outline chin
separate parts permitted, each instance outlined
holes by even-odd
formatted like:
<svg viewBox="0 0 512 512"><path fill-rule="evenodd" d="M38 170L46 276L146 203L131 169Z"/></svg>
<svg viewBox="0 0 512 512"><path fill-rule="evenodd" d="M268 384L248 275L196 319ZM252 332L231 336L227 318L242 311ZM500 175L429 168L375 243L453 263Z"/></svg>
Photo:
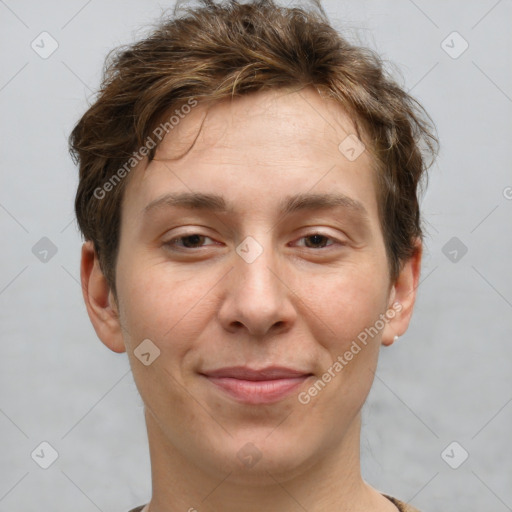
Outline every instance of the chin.
<svg viewBox="0 0 512 512"><path fill-rule="evenodd" d="M228 478L231 483L256 487L274 485L276 481L283 482L293 478L305 472L315 464L314 446L309 454L304 442L300 443L297 439L284 432L280 436L276 430L269 435L270 431L266 428L265 432L231 438L225 441L231 445L228 454L219 448L215 453L209 453L217 458L209 460L211 466L210 471L218 476L220 472L224 474L231 473ZM296 449L301 445L301 450Z"/></svg>

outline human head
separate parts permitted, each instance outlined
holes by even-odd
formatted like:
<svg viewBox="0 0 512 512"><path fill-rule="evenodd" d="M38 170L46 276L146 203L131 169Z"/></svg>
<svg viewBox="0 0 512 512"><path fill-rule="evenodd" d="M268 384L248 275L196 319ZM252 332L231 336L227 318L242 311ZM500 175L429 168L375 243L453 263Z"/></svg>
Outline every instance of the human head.
<svg viewBox="0 0 512 512"><path fill-rule="evenodd" d="M182 16L165 19L149 37L117 52L106 67L99 96L75 127L70 137L70 150L79 167L80 178L75 203L76 217L84 238L93 242L101 268L117 302L116 270L121 220L121 204L130 173L138 162L134 157L152 159L160 141L154 134L164 122L169 128L169 113L184 113L183 106L201 104L213 105L225 99L271 89L297 89L313 86L323 97L333 99L353 120L357 137L366 142L366 150L372 155L380 221L388 259L390 282L395 282L401 267L414 253L417 239L423 239L418 199L418 193L428 166L424 153L434 155L437 143L421 106L386 74L381 59L371 50L350 44L329 23L319 3L315 2L318 12L297 8L283 8L268 0L242 5L234 1L221 4L203 0L201 8L188 8ZM148 136L156 143L148 145ZM143 156L140 148L148 148Z"/></svg>
<svg viewBox="0 0 512 512"><path fill-rule="evenodd" d="M100 95L72 132L71 145L81 169L76 201L77 219L87 241L82 250L82 285L89 315L100 339L114 352L128 351L134 378L145 405L157 510L169 507L170 478L182 494L177 499L197 498L197 488L212 489L221 469L231 474L211 503L218 510L235 494L230 486L243 484L249 500L257 497L256 487L268 484L268 475L289 483L292 496L301 494L300 478L323 466L328 493L345 477L355 495L362 488L352 478L359 466L359 413L370 389L381 343L387 345L406 330L412 313L421 259L421 232L417 188L426 168L420 146L433 150L435 141L414 100L385 75L377 55L344 41L320 14L278 7L271 2L217 5L204 0L202 9L192 9L187 17L163 21L155 33L117 54L107 70ZM242 405L216 388L208 373L224 366L246 366L259 370L276 364L301 370L301 393L270 404ZM234 205L234 212L148 207L167 193L211 193ZM290 195L332 193L352 197L339 210L293 210L285 215L279 209ZM175 244L196 233L216 241L208 247L187 251ZM325 251L297 246L315 232L334 241ZM264 456L255 466L239 466L248 449L250 458ZM356 199L366 209L366 221L353 207ZM159 355L145 366L140 346L145 352ZM349 135L353 150L366 149L354 156L344 145ZM196 488L185 492L181 475ZM242 256L246 249L256 257L247 262ZM264 495L276 508L272 492ZM204 208L209 198L194 201Z"/></svg>

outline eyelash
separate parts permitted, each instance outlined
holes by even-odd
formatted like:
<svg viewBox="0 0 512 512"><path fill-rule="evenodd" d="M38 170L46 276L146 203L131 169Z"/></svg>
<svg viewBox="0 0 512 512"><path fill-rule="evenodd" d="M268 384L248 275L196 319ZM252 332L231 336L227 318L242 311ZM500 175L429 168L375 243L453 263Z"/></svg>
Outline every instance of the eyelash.
<svg viewBox="0 0 512 512"><path fill-rule="evenodd" d="M182 247L178 249L175 242L181 240L189 238L196 236L202 237L206 239L212 239L205 235L198 233L191 233L189 234L185 234L170 240L162 245L170 248L171 250L176 251L188 252L196 250L203 247L195 248L190 248ZM299 240L310 238L314 236L320 236L329 240L335 241L334 243L320 248L310 248L304 247L307 249L311 249L316 251L321 250L325 250L329 247L336 245L345 246L347 244L325 234L317 232L312 232L312 233L302 236Z"/></svg>

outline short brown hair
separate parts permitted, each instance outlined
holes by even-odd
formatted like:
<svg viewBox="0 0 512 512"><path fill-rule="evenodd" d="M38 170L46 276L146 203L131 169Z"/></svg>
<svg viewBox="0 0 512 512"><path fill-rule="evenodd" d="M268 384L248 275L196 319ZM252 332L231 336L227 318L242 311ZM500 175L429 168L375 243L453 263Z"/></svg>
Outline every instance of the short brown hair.
<svg viewBox="0 0 512 512"><path fill-rule="evenodd" d="M165 113L191 100L209 103L268 89L314 87L318 93L334 100L349 114L356 127L358 137L367 141L375 164L380 222L385 243L391 281L395 281L403 264L414 254L414 240L423 237L417 193L420 182L437 153L438 145L430 118L418 101L404 91L386 71L381 58L371 49L351 44L331 26L319 0L312 0L317 10L280 7L271 0L262 0L241 4L234 0L218 4L210 0L200 0L200 7L187 7L182 15L164 16L149 36L131 45L113 50L106 59L101 88L96 99L74 128L69 138L70 152L75 163L79 164L79 183L75 201L75 210L79 227L85 239L93 241L101 268L116 299L115 268L119 243L121 203L126 180L117 180L101 198L97 191L115 175L142 145ZM153 147L146 156L150 162L156 152ZM426 155L433 157L427 165Z"/></svg>

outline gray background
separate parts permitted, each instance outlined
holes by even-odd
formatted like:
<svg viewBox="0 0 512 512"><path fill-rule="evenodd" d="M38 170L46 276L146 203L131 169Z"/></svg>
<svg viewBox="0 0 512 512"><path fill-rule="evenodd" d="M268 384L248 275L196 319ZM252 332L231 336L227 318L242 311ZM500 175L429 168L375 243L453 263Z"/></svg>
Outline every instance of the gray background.
<svg viewBox="0 0 512 512"><path fill-rule="evenodd" d="M402 85L420 100L435 120L442 145L440 157L430 172L429 187L421 203L428 233L415 313L408 332L391 348L383 348L374 387L364 408L362 439L363 477L377 489L410 502L423 512L452 511L512 511L512 345L512 235L512 179L510 145L512 130L511 0L453 1L402 0L323 3L333 23L351 39L370 46L399 67ZM0 222L2 237L0 288L1 341L0 382L0 511L123 511L149 500L151 489L149 455L141 401L132 378L126 354L111 353L97 338L86 314L79 283L80 238L74 221L73 204L78 175L67 153L67 137L99 83L103 61L108 49L144 36L149 22L174 3L134 0L46 2L0 0L1 75L0 79L1 143ZM58 451L58 459L45 471L30 456L44 440ZM48 31L60 46L45 60L30 47L42 31ZM33 248L43 236L49 238L58 252L45 258ZM459 53L464 42L449 34L457 30L470 47L455 59L444 50ZM448 466L460 464L465 449L470 457L457 469ZM455 440L454 450L443 451Z"/></svg>

